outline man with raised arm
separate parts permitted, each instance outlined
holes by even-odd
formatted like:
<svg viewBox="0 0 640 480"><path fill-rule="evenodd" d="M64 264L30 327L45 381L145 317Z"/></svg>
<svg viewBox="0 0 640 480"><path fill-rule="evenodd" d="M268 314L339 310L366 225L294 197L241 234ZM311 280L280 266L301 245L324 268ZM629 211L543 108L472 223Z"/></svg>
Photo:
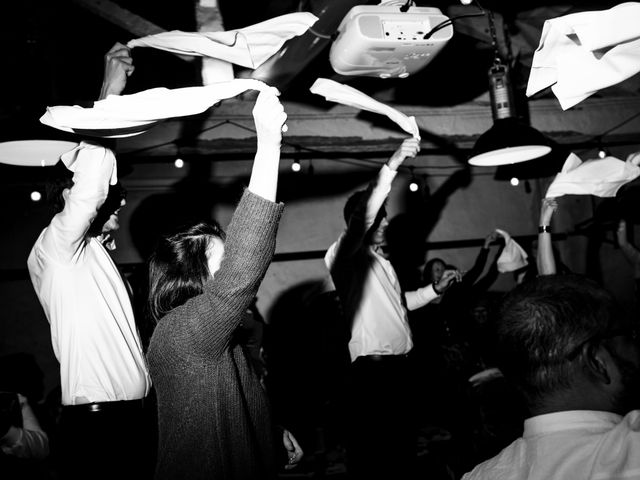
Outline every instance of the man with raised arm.
<svg viewBox="0 0 640 480"><path fill-rule="evenodd" d="M116 160L112 151L96 143L82 142L77 149L64 155L61 163L56 166L61 174L56 181L50 181L49 196L57 213L35 242L28 259L28 267L33 285L50 325L53 350L60 364L62 404L57 455L61 479L141 477L145 469L146 427L143 412L143 400L149 392L151 383L127 288L106 248L114 248L111 233L119 228L118 211L125 203L122 189L116 178ZM105 55L105 72L102 95L120 94L133 67L127 47L117 44Z"/></svg>
<svg viewBox="0 0 640 480"><path fill-rule="evenodd" d="M451 269L445 272L439 282L411 292L402 292L395 272L387 257L385 231L388 224L384 204L398 169L407 157L414 157L420 149L418 137L405 140L380 171L377 177L366 190L357 192L348 199L343 213L348 227L326 253L325 259L351 328L349 348L352 363L349 397L349 424L347 428L347 463L350 475L356 479L389 478L410 478L416 455L416 448L411 403L413 399L410 389L412 381L407 355L413 346L406 311L421 307L440 295L456 280L460 279L460 273Z"/></svg>

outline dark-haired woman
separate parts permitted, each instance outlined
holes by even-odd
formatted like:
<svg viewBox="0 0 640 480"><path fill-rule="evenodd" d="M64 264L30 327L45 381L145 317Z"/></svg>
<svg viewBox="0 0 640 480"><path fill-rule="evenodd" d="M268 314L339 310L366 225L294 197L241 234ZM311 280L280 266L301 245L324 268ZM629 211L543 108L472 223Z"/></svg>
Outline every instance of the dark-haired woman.
<svg viewBox="0 0 640 480"><path fill-rule="evenodd" d="M156 475L158 479L258 479L275 478L277 471L277 442L286 442L291 463L297 462L303 453L287 433L276 433L265 393L243 347L234 340L234 333L255 296L273 255L277 228L284 205L275 203L282 127L287 116L274 92L261 92L253 111L257 134L258 144L249 185L235 211L226 237L218 225L198 224L162 240L149 261L150 287L149 310L157 324L151 339L147 357L157 396L159 439Z"/></svg>

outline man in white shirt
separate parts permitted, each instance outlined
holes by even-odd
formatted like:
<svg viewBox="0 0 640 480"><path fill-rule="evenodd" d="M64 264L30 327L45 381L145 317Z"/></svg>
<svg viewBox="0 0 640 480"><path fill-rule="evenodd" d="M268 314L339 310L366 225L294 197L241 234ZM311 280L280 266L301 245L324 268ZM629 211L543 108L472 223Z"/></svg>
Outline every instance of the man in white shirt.
<svg viewBox="0 0 640 480"><path fill-rule="evenodd" d="M143 471L146 428L143 400L149 392L151 383L135 321L128 291L118 269L105 248L113 244L110 234L119 228L118 211L124 204L123 191L116 182L116 160L112 151L97 144L83 142L78 149L63 156L64 165L73 172L72 181L65 185L63 176L48 192L53 195L57 187L62 207L39 236L28 258L28 267L34 288L50 324L53 350L60 364L62 403L58 456L61 478L121 478L123 465L127 465L127 474L139 476ZM132 68L131 59L127 48L117 44L105 57L105 76L101 96L121 93ZM59 163L56 168L65 169Z"/></svg>
<svg viewBox="0 0 640 480"><path fill-rule="evenodd" d="M416 454L416 438L412 430L411 379L407 355L413 346L406 311L421 307L442 294L460 275L458 271L448 270L437 285L430 285L413 292L402 292L395 272L386 255L385 231L387 223L384 205L399 167L407 157L414 157L419 150L419 138L406 139L385 165L366 191L357 192L348 199L344 212L347 229L328 250L325 259L351 329L349 348L352 363L347 434L347 462L350 478L362 479L383 478L410 478Z"/></svg>
<svg viewBox="0 0 640 480"><path fill-rule="evenodd" d="M523 435L495 457L480 464L464 476L465 480L489 479L493 480L614 479L640 478L640 373L640 349L637 336L637 325L621 312L610 294L588 279L577 275L549 275L522 284L507 296L501 308L497 328L498 348L503 374L522 392L532 416L525 421Z"/></svg>

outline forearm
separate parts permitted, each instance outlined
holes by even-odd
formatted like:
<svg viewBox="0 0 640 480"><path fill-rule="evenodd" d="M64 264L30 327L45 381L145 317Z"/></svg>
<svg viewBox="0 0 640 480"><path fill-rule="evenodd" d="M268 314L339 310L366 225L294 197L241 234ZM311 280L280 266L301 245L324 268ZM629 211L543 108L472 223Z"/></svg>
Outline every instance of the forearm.
<svg viewBox="0 0 640 480"><path fill-rule="evenodd" d="M248 188L249 191L269 201L275 201L276 197L277 186L279 170L280 152L280 142L274 141L259 143L253 165L252 172Z"/></svg>
<svg viewBox="0 0 640 480"><path fill-rule="evenodd" d="M439 296L434 290L432 284L426 286L410 292L405 292L405 300L408 310L411 311L415 310L429 303Z"/></svg>
<svg viewBox="0 0 640 480"><path fill-rule="evenodd" d="M552 245L552 241L550 232L541 232L538 236L538 249L536 261L539 276L540 275L552 275L556 273L556 265Z"/></svg>

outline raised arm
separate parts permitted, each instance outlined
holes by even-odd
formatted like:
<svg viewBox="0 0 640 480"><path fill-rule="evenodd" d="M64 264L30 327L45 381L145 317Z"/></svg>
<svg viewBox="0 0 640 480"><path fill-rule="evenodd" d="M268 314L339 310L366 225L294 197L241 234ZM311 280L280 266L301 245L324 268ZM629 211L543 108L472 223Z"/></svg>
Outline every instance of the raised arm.
<svg viewBox="0 0 640 480"><path fill-rule="evenodd" d="M207 355L220 354L231 341L233 333L240 323L247 308L254 299L275 251L277 228L284 205L275 203L279 167L281 132L286 116L274 90L260 92L253 111L257 134L258 145L249 185L235 211L227 231L222 262L213 279L208 281L205 287L205 294L193 299L198 303L196 316L190 320L197 331L192 337L193 350L199 350Z"/></svg>
<svg viewBox="0 0 640 480"><path fill-rule="evenodd" d="M539 225L538 242L538 249L536 261L539 275L552 275L556 273L556 264L553 252L550 223L554 212L557 210L558 206L556 199L552 198L545 198L542 202Z"/></svg>
<svg viewBox="0 0 640 480"><path fill-rule="evenodd" d="M110 179L113 177L116 166L115 157L111 151L101 146L88 143L84 143L74 151L62 157L73 173L73 184L70 189L63 190L64 206L62 211L56 214L43 234L41 248L49 257L61 263L69 263L77 259L76 255L83 243L91 224L108 195Z"/></svg>
<svg viewBox="0 0 640 480"><path fill-rule="evenodd" d="M268 200L275 202L279 169L280 151L282 135L281 131L286 119L286 114L277 96L277 90L273 89L273 91L261 92L258 97L253 112L257 135L257 151L254 161L248 190Z"/></svg>
<svg viewBox="0 0 640 480"><path fill-rule="evenodd" d="M377 177L368 187L366 195L364 195L351 216L347 221L347 230L341 242L339 256L351 256L362 246L367 233L375 222L377 216L389 193L398 169L406 158L416 156L420 149L420 139L413 137L404 140L400 147L394 153L380 171Z"/></svg>

